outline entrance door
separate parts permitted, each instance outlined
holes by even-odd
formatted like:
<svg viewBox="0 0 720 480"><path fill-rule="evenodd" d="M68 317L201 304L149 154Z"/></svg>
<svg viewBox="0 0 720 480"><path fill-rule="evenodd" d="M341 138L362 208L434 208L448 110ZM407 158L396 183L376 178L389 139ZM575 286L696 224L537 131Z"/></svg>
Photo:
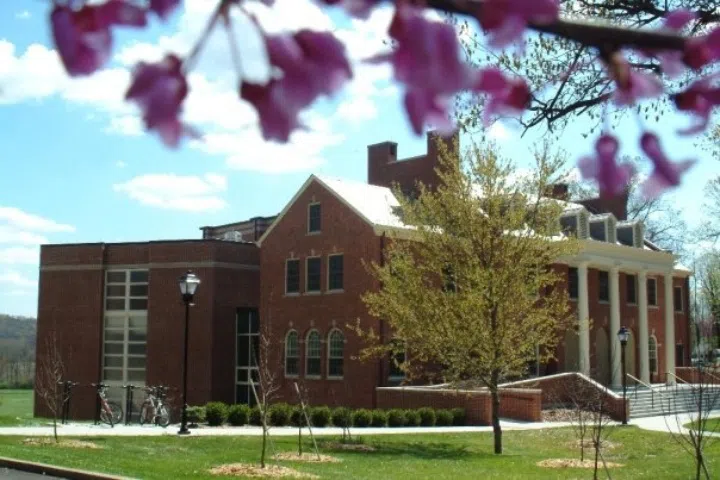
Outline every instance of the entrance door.
<svg viewBox="0 0 720 480"><path fill-rule="evenodd" d="M255 384L255 388L258 388L259 317L257 309L251 308L238 308L236 314L236 403L246 404L253 407L256 403L250 383L251 377Z"/></svg>
<svg viewBox="0 0 720 480"><path fill-rule="evenodd" d="M676 362L676 366L680 367L684 366L684 345L682 344L677 344L676 347L675 358Z"/></svg>

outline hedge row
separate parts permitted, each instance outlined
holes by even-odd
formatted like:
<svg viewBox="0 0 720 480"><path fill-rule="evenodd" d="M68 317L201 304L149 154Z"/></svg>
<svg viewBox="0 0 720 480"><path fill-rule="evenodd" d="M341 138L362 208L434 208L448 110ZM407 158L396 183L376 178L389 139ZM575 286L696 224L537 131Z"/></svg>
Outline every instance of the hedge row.
<svg viewBox="0 0 720 480"><path fill-rule="evenodd" d="M377 410L361 409L353 410L343 407L331 409L327 406L307 407L308 415L312 426L319 427L334 426L343 428L358 427L377 427L426 426L458 426L465 425L465 413L463 408L447 409L434 409L430 408ZM188 407L188 420L193 424L206 422L211 426L219 426L227 423L233 426L251 425L256 426L262 425L261 413L258 407L251 408L243 404L227 405L221 402L210 402L204 407L198 406ZM300 406L279 403L271 406L268 412L268 423L273 426L306 426L306 419Z"/></svg>

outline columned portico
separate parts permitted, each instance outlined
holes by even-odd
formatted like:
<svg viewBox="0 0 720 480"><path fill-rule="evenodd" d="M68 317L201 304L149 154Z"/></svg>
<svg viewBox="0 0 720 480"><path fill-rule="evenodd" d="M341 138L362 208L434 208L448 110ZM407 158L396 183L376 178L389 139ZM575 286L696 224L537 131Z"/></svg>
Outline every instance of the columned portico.
<svg viewBox="0 0 720 480"><path fill-rule="evenodd" d="M675 371L675 339L674 316L673 291L673 282L672 273L665 273L664 280L665 304L664 308L665 338L664 344L665 354L665 361L666 381L668 385L675 385L675 379L674 375Z"/></svg>
<svg viewBox="0 0 720 480"><path fill-rule="evenodd" d="M638 343L640 380L646 383L650 383L649 360L649 344L648 321L647 275L646 270L641 270L638 274Z"/></svg>
<svg viewBox="0 0 720 480"><path fill-rule="evenodd" d="M586 375L590 375L590 346L589 323L589 303L588 280L588 262L581 262L578 267L578 332L579 340L578 344L579 356L579 371Z"/></svg>
<svg viewBox="0 0 720 480"><path fill-rule="evenodd" d="M610 302L610 320L609 339L611 347L610 357L611 365L611 385L614 387L620 387L622 383L621 372L620 344L616 334L620 328L620 302L619 279L619 270L618 266L611 268L609 276Z"/></svg>

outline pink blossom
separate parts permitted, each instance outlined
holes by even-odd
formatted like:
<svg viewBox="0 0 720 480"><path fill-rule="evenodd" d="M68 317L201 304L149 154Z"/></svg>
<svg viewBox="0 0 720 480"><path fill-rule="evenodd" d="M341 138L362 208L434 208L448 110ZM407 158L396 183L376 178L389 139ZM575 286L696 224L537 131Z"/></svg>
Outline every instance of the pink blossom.
<svg viewBox="0 0 720 480"><path fill-rule="evenodd" d="M701 118L694 126L679 131L678 133L685 135L695 134L705 130L709 122L712 109L720 104L720 87L714 86L720 75L716 74L693 82L687 90L671 96L678 110L690 112Z"/></svg>
<svg viewBox="0 0 720 480"><path fill-rule="evenodd" d="M541 24L551 23L557 19L559 14L558 0L484 0L479 8L478 20L485 31L490 34L489 46L500 48L520 39L529 22Z"/></svg>
<svg viewBox="0 0 720 480"><path fill-rule="evenodd" d="M646 198L654 198L658 196L667 189L680 185L682 174L694 165L697 160L687 160L675 163L669 160L664 152L662 151L658 137L654 134L645 131L641 138L640 144L643 151L653 163L654 167L653 171L649 178L641 185L641 191Z"/></svg>
<svg viewBox="0 0 720 480"><path fill-rule="evenodd" d="M260 118L261 129L265 139L287 141L292 131L300 125L297 118L301 111L322 95L331 95L337 92L353 75L345 53L344 45L329 32L317 32L309 30L301 30L292 35L286 34L266 36L265 43L270 64L279 71L279 75L264 86L245 82L241 85L240 96L255 107Z"/></svg>
<svg viewBox="0 0 720 480"><path fill-rule="evenodd" d="M603 134L598 139L595 145L596 155L581 158L578 163L578 167L584 179L595 179L598 184L601 196L604 197L613 197L621 193L629 182L635 170L631 164L627 163L618 165L616 159L619 148L619 143L616 138L608 134Z"/></svg>
<svg viewBox="0 0 720 480"><path fill-rule="evenodd" d="M655 75L645 72L641 72L633 70L626 60L616 55L613 63L610 68L612 76L615 81L617 88L613 94L614 101L617 105L624 106L634 105L638 100L657 97L663 92L663 85L659 78Z"/></svg>
<svg viewBox="0 0 720 480"><path fill-rule="evenodd" d="M685 69L685 65L683 61L683 52L679 51L660 51L653 55L651 51L649 56L654 56L660 61L662 70L669 78L674 78L682 74ZM687 24L697 18L696 14L686 9L678 9L668 13L665 17L661 31L678 32L687 26Z"/></svg>
<svg viewBox="0 0 720 480"><path fill-rule="evenodd" d="M691 38L686 41L686 45L682 60L691 68L698 70L711 63L720 59L720 27L716 27L709 34Z"/></svg>
<svg viewBox="0 0 720 480"><path fill-rule="evenodd" d="M531 94L526 82L520 78L513 79L507 78L498 68L487 68L478 72L473 89L474 92L488 93L490 97L488 102L486 103L483 115L483 121L486 126L490 124L494 115L511 115L518 114L524 111L531 99Z"/></svg>
<svg viewBox="0 0 720 480"><path fill-rule="evenodd" d="M413 89L408 89L405 94L404 99L404 103L407 114L414 132L418 134L422 133L425 125L432 125L437 132L442 135L447 135L451 134L455 126L448 116L448 106L449 100L445 97L440 97L430 94L427 90Z"/></svg>
<svg viewBox="0 0 720 480"><path fill-rule="evenodd" d="M180 4L181 0L149 0L149 9L152 11L165 21L169 16Z"/></svg>
<svg viewBox="0 0 720 480"><path fill-rule="evenodd" d="M176 55L167 55L162 61L152 64L141 62L135 67L132 76L132 82L125 95L126 100L135 102L141 110L143 120L147 129L156 131L167 146L176 147L183 136L197 136L193 130L181 122L179 118L183 103L188 93L188 85L182 70L182 61Z"/></svg>
<svg viewBox="0 0 720 480"><path fill-rule="evenodd" d="M68 6L55 4L50 16L50 20L53 38L62 62L69 75L74 76L82 76L91 74L103 66L110 58L112 46L112 35L110 30L111 26L133 26L140 27L146 25L146 11L123 0L110 0L103 4L94 6L86 5L76 11Z"/></svg>

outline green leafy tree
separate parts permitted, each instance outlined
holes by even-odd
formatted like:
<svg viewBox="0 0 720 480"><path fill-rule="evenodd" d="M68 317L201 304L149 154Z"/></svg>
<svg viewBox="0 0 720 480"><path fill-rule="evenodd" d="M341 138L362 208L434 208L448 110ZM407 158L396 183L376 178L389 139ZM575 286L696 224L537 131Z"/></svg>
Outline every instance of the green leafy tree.
<svg viewBox="0 0 720 480"><path fill-rule="evenodd" d="M440 185L434 192L419 184L420 194L416 200L405 198L396 191L400 205L398 212L408 229L388 244L383 265L373 264L370 268L382 286L380 290L366 293L364 299L371 314L385 320L398 338L408 346L408 355L402 368L413 373L413 365L439 366L445 380L454 383L475 381L487 387L492 397L492 421L495 440L494 453L502 453L502 433L499 420L499 386L505 378L525 373L528 362L535 360L539 348L541 361L551 357L559 335L569 319L567 296L563 288L556 288L562 279L550 265L576 251L576 242L561 235L559 220L563 204L545 197L553 180L561 176L561 162L537 155L535 169L528 173L517 168L509 161L498 157L492 147L472 146L458 162L457 148L449 149L440 143ZM373 342L362 352L366 355L380 354L391 347ZM365 333L368 339L378 339L371 331Z"/></svg>

